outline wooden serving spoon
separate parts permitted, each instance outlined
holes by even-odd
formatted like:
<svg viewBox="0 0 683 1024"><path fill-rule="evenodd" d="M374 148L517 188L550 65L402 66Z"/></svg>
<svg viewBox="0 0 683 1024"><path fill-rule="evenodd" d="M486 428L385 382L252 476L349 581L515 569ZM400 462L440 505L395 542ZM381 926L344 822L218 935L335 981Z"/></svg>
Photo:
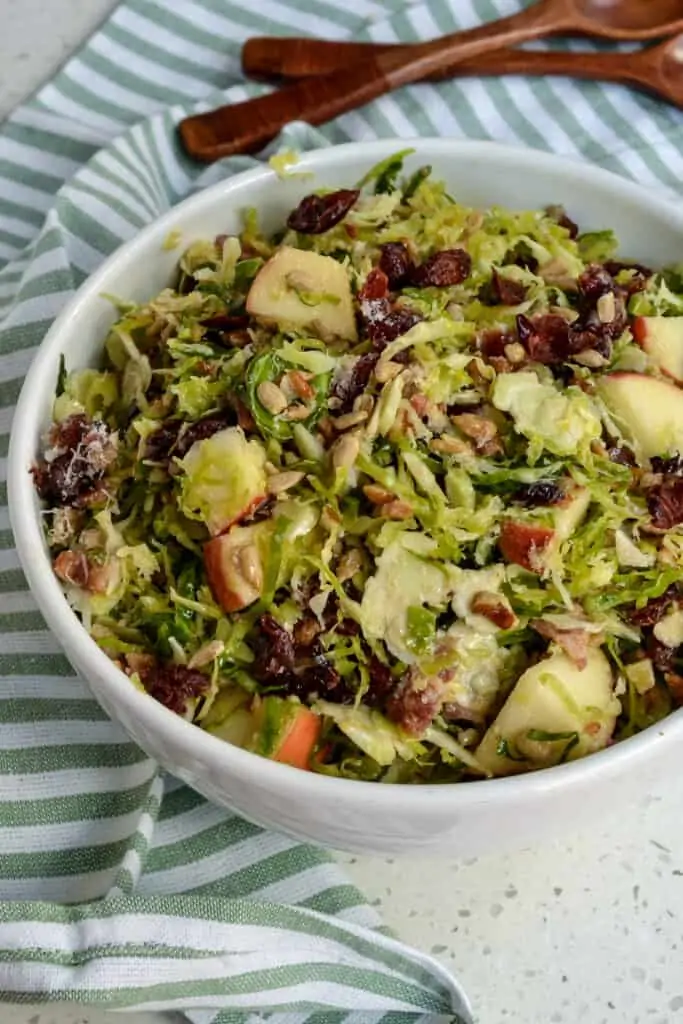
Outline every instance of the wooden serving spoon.
<svg viewBox="0 0 683 1024"><path fill-rule="evenodd" d="M313 78L303 79L272 94L185 119L178 127L187 153L207 163L226 156L257 151L273 138L287 122L298 119L317 125L364 104L393 89L443 71L444 67L499 49L546 36L572 33L620 40L654 38L683 28L683 0L541 0L517 14L466 32L458 32L428 42L371 54L362 62Z"/></svg>
<svg viewBox="0 0 683 1024"><path fill-rule="evenodd" d="M592 80L610 81L642 88L683 109L683 34L637 52L621 53L549 51L527 51L515 49L504 49L445 66L428 77L433 81L458 76L476 75L487 76L513 74L538 76L561 75ZM298 68L298 77L315 76L320 60L317 54L318 48L324 53L328 71L348 67L352 62L364 59L366 47L373 44L316 41L314 50L311 39L300 39L307 45L297 51L294 47L280 50L270 44L300 42L292 39L281 40L264 37L267 46L261 49L253 48L248 56L250 70L255 67L259 78L279 79L294 74ZM378 49L385 49L398 44L376 44Z"/></svg>

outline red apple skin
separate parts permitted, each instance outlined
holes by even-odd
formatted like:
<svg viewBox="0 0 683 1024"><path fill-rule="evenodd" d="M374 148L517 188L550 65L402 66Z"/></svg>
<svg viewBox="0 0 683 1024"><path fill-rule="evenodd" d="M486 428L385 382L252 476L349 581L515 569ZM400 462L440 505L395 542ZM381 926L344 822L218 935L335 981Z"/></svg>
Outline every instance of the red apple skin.
<svg viewBox="0 0 683 1024"><path fill-rule="evenodd" d="M227 612L236 612L252 604L260 595L260 587L257 580L247 580L243 574L240 556L247 546L239 543L234 534L222 534L204 545L204 563L210 588L217 603ZM257 551L254 546L251 551Z"/></svg>
<svg viewBox="0 0 683 1024"><path fill-rule="evenodd" d="M648 333L647 318L639 316L634 319L632 327L632 331L635 341L644 349Z"/></svg>
<svg viewBox="0 0 683 1024"><path fill-rule="evenodd" d="M553 540L555 534L551 528L508 520L503 524L498 544L502 554L507 562L517 564L539 575L543 569L542 560L545 552Z"/></svg>
<svg viewBox="0 0 683 1024"><path fill-rule="evenodd" d="M211 534L215 538L221 537L231 530L235 526L251 515L261 504L267 500L268 495L264 494L256 497L242 510L226 524L212 530L210 529Z"/></svg>

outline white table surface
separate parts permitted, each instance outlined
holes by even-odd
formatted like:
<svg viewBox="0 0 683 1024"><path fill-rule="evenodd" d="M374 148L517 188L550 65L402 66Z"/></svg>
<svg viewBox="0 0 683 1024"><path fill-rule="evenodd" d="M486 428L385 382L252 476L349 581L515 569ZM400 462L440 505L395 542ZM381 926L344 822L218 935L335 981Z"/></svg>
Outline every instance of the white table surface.
<svg viewBox="0 0 683 1024"><path fill-rule="evenodd" d="M663 778L658 792L645 804L622 811L591 834L573 835L570 827L566 839L527 851L463 862L414 859L343 858L352 877L380 909L387 923L405 940L437 956L462 979L474 1003L479 1024L674 1024L683 1017L683 771L680 778ZM53 72L114 5L115 0L0 0L0 119ZM111 1024L122 1017L78 1007L0 1007L1 1024ZM178 1019L167 1015L138 1014L125 1017L136 1024L167 1024Z"/></svg>

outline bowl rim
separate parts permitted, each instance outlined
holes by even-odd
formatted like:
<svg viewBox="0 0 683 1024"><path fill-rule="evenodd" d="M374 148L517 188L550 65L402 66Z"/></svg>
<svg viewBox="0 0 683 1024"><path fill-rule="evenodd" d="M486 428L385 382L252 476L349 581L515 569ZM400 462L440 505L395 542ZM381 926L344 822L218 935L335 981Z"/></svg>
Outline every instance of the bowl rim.
<svg viewBox="0 0 683 1024"><path fill-rule="evenodd" d="M336 797L369 808L380 799L386 808L459 810L475 804L539 798L555 790L621 772L625 763L641 764L651 757L656 749L676 743L683 732L683 708L649 728L606 749L564 765L513 776L478 780L475 785L435 783L394 785L332 777L291 767L265 758L204 732L134 687L90 637L66 599L50 566L38 517L24 512L33 507L34 493L29 467L33 461L41 411L31 400L34 387L54 364L71 318L98 297L114 267L134 261L135 253L156 236L166 237L180 216L211 206L219 196L229 200L231 192L266 180L279 181L276 173L266 163L227 178L182 200L118 248L85 280L54 321L38 347L25 378L13 417L7 467L8 501L10 521L21 566L39 610L78 674L84 678L96 698L101 689L109 702L119 705L145 729L191 757L200 742L202 762L221 778L252 778L256 770L264 789L297 788L303 798ZM518 170L531 163L542 170L560 172L583 189L592 182L610 190L621 202L650 210L680 229L683 244L683 215L664 196L647 194L644 187L582 160L535 149L492 142L428 137L394 138L349 143L310 150L301 155L295 171L317 170L334 156L361 155L377 160L398 150L412 147L418 158L421 150L448 157L498 161L498 165L514 164Z"/></svg>

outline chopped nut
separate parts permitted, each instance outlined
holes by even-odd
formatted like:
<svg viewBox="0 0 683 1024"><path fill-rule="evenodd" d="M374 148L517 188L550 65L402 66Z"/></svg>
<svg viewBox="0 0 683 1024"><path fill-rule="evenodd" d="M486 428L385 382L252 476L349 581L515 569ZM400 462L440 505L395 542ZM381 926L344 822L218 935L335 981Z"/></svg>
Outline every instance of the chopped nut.
<svg viewBox="0 0 683 1024"><path fill-rule="evenodd" d="M308 405L295 404L287 407L283 413L283 418L284 418L290 421L298 421L306 419L310 416L312 411Z"/></svg>
<svg viewBox="0 0 683 1024"><path fill-rule="evenodd" d="M354 464L360 452L360 438L355 434L345 434L336 441L332 449L332 464L335 469L350 469Z"/></svg>
<svg viewBox="0 0 683 1024"><path fill-rule="evenodd" d="M452 422L465 434L473 439L477 448L492 441L496 437L498 432L496 424L492 421L482 416L472 413L462 413L452 417Z"/></svg>
<svg viewBox="0 0 683 1024"><path fill-rule="evenodd" d="M269 476L267 483L269 494L278 494L288 490L297 485L303 479L305 474L299 471L286 471L275 473Z"/></svg>
<svg viewBox="0 0 683 1024"><path fill-rule="evenodd" d="M579 353L573 357L574 361L581 365L591 369L599 369L606 365L607 361L601 354L594 350L589 349L583 352Z"/></svg>
<svg viewBox="0 0 683 1024"><path fill-rule="evenodd" d="M599 318L602 324L610 323L615 319L616 313L616 304L614 292L610 292L603 295L598 299L596 307Z"/></svg>
<svg viewBox="0 0 683 1024"><path fill-rule="evenodd" d="M251 544L241 548L239 552L239 567L241 574L247 583L251 585L260 592L263 581L263 575L260 557L258 550L255 545Z"/></svg>
<svg viewBox="0 0 683 1024"><path fill-rule="evenodd" d="M394 520L404 520L412 517L413 511L409 503L399 499L395 499L390 502L384 504L378 507L378 511L381 516Z"/></svg>
<svg viewBox="0 0 683 1024"><path fill-rule="evenodd" d="M262 406L274 415L281 413L287 408L288 403L285 395L281 388L270 381L263 381L258 385L257 392L257 396Z"/></svg>
<svg viewBox="0 0 683 1024"><path fill-rule="evenodd" d="M222 654L225 647L224 641L214 640L200 647L190 659L187 667L191 669L199 668L213 661Z"/></svg>
<svg viewBox="0 0 683 1024"><path fill-rule="evenodd" d="M395 496L393 493L375 484L371 484L363 486L363 491L368 500L374 504L381 505L389 502L393 500Z"/></svg>
<svg viewBox="0 0 683 1024"><path fill-rule="evenodd" d="M364 393L355 398L353 409L355 411L363 411L369 414L371 413L374 407L374 400L371 395Z"/></svg>
<svg viewBox="0 0 683 1024"><path fill-rule="evenodd" d="M450 435L443 435L439 438L433 439L430 443L430 448L436 452L446 454L472 454L472 448L470 444Z"/></svg>
<svg viewBox="0 0 683 1024"><path fill-rule="evenodd" d="M384 361L380 360L375 367L374 375L378 383L385 383L395 378L400 373L402 368L400 364L388 360Z"/></svg>
<svg viewBox="0 0 683 1024"><path fill-rule="evenodd" d="M505 345L504 352L505 356L511 364L518 365L524 362L527 358L527 354L523 346L518 341Z"/></svg>
<svg viewBox="0 0 683 1024"><path fill-rule="evenodd" d="M333 424L338 431L343 431L366 421L369 416L369 412L362 410L357 410L332 419Z"/></svg>

